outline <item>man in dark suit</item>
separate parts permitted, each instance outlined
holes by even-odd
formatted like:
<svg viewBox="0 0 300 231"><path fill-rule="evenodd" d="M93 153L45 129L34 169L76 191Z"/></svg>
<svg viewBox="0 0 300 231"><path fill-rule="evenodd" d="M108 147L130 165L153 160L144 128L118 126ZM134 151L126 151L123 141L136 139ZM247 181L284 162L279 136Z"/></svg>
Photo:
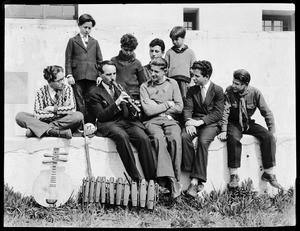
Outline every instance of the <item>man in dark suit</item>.
<svg viewBox="0 0 300 231"><path fill-rule="evenodd" d="M210 62L204 60L194 62L191 68L193 79L196 84L188 89L185 105L183 111L185 126L182 131L182 148L183 152L182 169L190 172L191 182L186 193L191 196L196 197L198 192L202 191L204 187L203 183L207 181L207 166L208 148L210 144L219 133L221 120L224 107L224 93L222 88L210 81L210 78L213 70ZM194 150L193 139L197 136L198 138L198 144L197 151Z"/></svg>
<svg viewBox="0 0 300 231"><path fill-rule="evenodd" d="M95 25L95 22L91 15L84 14L79 17L78 21L78 25L80 32L74 37L70 38L66 48L65 55L65 64L66 74L68 79L68 83L72 85L76 101L77 110L81 112L84 116L85 123L95 123L95 119L93 115L88 111L90 111L87 107L87 103L90 91L94 87L100 82L99 73L97 69L97 65L102 61L102 55L100 47L98 41L89 35L92 29Z"/></svg>
<svg viewBox="0 0 300 231"><path fill-rule="evenodd" d="M120 92L111 81L116 79L116 65L111 61L102 61L99 67L99 72L100 70L102 80L98 87L95 88L91 91L89 104L98 121L97 122L97 133L101 136L111 138L116 144L116 148L119 154L127 172L129 174L133 181L139 181L141 176L136 166L135 158L131 147L131 143L134 145L138 152L139 158L143 171L146 180L154 179L156 172L154 158L151 147L151 142L148 136L145 132L145 127L137 118L132 116L134 108L130 107L131 106L128 102L129 97L126 84L124 83L119 83L124 90Z"/></svg>

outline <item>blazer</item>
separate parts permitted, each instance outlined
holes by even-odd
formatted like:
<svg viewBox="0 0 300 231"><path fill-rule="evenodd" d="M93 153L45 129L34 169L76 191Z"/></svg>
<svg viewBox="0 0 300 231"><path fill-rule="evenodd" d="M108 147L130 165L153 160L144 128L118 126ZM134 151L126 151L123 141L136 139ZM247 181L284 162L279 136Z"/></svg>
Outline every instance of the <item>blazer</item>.
<svg viewBox="0 0 300 231"><path fill-rule="evenodd" d="M79 33L74 37L69 39L66 49L65 54L65 68L66 76L72 74L75 80L89 79L90 80L96 81L96 79L99 75L99 72L97 68L98 64L102 61L102 55L101 50L99 44L97 40L90 36L89 37L87 47L85 47Z"/></svg>
<svg viewBox="0 0 300 231"><path fill-rule="evenodd" d="M211 83L207 91L205 100L206 101L202 102L201 89L199 85L195 85L189 88L187 93L185 105L183 111L184 123L189 119L187 118L192 118L198 120L202 119L206 125L217 125L221 126L221 121L223 113L224 107L224 93L222 87L218 86L212 82Z"/></svg>
<svg viewBox="0 0 300 231"><path fill-rule="evenodd" d="M123 119L145 130L145 126L138 120L130 117L130 107L125 102L120 104L121 110L117 107L114 99L110 95L103 86L101 81L98 87L95 87L91 90L90 95L89 105L93 113L97 119L97 135L102 136L106 136L111 127L118 121ZM129 94L128 88L125 83L120 83L123 88ZM115 96L117 99L121 93L115 89Z"/></svg>

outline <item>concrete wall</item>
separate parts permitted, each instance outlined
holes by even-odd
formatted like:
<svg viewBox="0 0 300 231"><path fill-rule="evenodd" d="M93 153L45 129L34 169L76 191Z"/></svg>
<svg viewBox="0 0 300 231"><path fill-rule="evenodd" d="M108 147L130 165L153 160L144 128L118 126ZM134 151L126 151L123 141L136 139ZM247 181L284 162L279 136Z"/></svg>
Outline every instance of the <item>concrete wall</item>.
<svg viewBox="0 0 300 231"><path fill-rule="evenodd" d="M182 25L183 8L199 8L199 31L188 31L186 37L186 44L193 49L198 60L205 59L211 61L214 70L211 80L225 88L231 84L233 71L240 68L248 69L252 77L251 83L262 91L269 106L274 113L278 135L295 136L295 122L296 118L295 99L295 32L261 32L261 20L262 10L295 10L295 6L291 4L164 4L150 5L146 4L128 5L100 5L87 5L79 5L79 15L83 13L89 13L96 19L96 25L90 34L99 41L104 59L109 59L118 54L120 47L120 39L123 34L130 32L137 37L139 44L136 50L137 58L144 64L149 63L148 44L154 37L161 37L165 42L167 49L173 46L168 34L174 26ZM68 39L78 33L77 21L55 20L21 19L5 19L5 136L24 135L25 130L16 125L14 118L18 111L25 111L32 112L35 92L38 87L45 83L42 76L42 71L46 66L55 64L64 66L64 53ZM264 126L265 122L257 111L254 118Z"/></svg>

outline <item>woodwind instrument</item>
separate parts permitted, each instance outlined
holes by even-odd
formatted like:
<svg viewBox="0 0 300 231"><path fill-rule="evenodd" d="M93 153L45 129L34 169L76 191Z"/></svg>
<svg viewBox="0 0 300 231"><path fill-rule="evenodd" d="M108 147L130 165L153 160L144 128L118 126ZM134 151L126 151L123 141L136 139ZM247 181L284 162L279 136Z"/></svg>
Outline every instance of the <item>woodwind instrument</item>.
<svg viewBox="0 0 300 231"><path fill-rule="evenodd" d="M130 105L134 108L136 113L137 113L137 114L139 117L141 113L141 109L135 104L131 98L130 96L127 100ZM117 90L121 92L124 91L125 91L121 85L117 83L116 82L113 78L111 81L111 82Z"/></svg>

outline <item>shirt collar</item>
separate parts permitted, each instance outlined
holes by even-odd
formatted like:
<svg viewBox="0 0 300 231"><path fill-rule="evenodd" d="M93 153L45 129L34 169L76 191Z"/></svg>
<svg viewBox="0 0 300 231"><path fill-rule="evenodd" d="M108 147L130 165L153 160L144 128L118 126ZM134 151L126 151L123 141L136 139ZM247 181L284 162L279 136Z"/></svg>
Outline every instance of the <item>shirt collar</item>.
<svg viewBox="0 0 300 231"><path fill-rule="evenodd" d="M110 86L107 84L102 80L101 82L104 88L109 92L110 92Z"/></svg>
<svg viewBox="0 0 300 231"><path fill-rule="evenodd" d="M151 86L160 85L167 81L171 81L169 80L171 79L165 76L165 81L161 82L163 83L157 84L156 83L151 80L153 79L148 80L148 86L153 85Z"/></svg>
<svg viewBox="0 0 300 231"><path fill-rule="evenodd" d="M203 88L207 91L210 85L211 81L209 79L208 81L204 86L203 84Z"/></svg>

